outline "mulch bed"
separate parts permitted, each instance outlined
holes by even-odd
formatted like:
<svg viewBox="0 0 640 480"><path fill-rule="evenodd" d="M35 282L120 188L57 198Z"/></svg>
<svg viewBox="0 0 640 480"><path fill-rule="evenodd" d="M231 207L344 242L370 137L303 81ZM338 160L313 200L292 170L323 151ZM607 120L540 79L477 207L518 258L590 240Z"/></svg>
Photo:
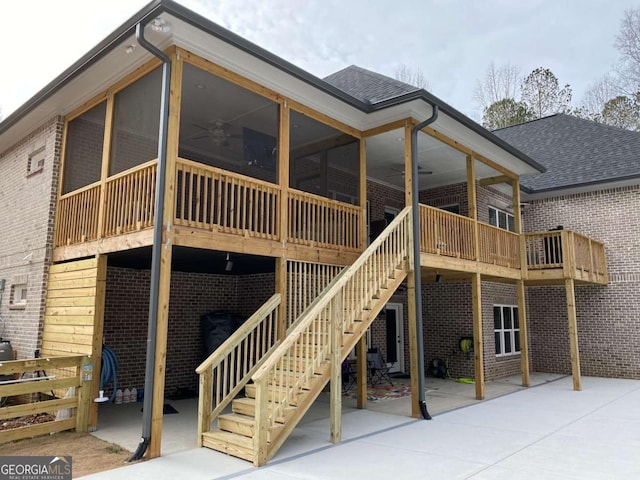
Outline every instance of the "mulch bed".
<svg viewBox="0 0 640 480"><path fill-rule="evenodd" d="M406 384L399 384L394 386L386 385L382 385L368 386L367 391L367 400L373 402L385 400L394 399L410 396L411 392L410 385ZM344 396L351 398L356 398L356 390L354 385L344 393Z"/></svg>
<svg viewBox="0 0 640 480"><path fill-rule="evenodd" d="M40 413L16 418L9 419L1 422L0 425L0 430L5 430L38 424L49 422L55 420L55 416L50 414L44 413Z"/></svg>

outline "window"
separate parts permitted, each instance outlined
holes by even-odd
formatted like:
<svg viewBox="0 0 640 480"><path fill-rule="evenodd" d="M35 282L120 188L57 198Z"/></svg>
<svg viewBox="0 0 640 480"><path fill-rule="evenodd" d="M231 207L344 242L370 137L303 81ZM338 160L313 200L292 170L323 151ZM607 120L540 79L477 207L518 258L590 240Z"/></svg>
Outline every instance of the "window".
<svg viewBox="0 0 640 480"><path fill-rule="evenodd" d="M45 148L41 147L30 155L28 160L27 175L32 174L40 171L44 168L45 158Z"/></svg>
<svg viewBox="0 0 640 480"><path fill-rule="evenodd" d="M520 336L518 312L517 306L511 305L494 305L493 309L494 315L495 346L496 356L504 356L516 354L520 352Z"/></svg>
<svg viewBox="0 0 640 480"><path fill-rule="evenodd" d="M15 284L11 286L10 297L10 307L14 307L21 308L25 306L27 302L27 283L22 283L20 284Z"/></svg>
<svg viewBox="0 0 640 480"><path fill-rule="evenodd" d="M489 224L515 233L515 222L513 214L511 214L494 207L489 207Z"/></svg>
<svg viewBox="0 0 640 480"><path fill-rule="evenodd" d="M448 213L460 214L460 208L459 204L451 204L453 205L449 205L437 207L438 208L445 211L450 212Z"/></svg>

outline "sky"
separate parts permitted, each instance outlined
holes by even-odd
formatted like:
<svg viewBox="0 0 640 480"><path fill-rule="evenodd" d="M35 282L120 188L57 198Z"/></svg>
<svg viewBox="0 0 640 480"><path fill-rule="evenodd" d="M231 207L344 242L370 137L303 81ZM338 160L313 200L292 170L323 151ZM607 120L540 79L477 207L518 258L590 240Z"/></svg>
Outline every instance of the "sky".
<svg viewBox="0 0 640 480"><path fill-rule="evenodd" d="M322 77L353 64L393 77L401 65L421 70L428 79L430 92L479 122L482 116L473 96L478 81L483 79L490 61L499 66L508 62L520 67L523 77L537 67L551 68L562 85L569 83L573 90L573 105L577 106L589 85L612 69L618 57L614 42L625 9L640 7L640 0L395 0L177 0L185 6L315 75ZM3 47L3 67L0 73L0 111L5 118L147 3L143 0L21 0L2 3L4 24L0 32L0 43Z"/></svg>

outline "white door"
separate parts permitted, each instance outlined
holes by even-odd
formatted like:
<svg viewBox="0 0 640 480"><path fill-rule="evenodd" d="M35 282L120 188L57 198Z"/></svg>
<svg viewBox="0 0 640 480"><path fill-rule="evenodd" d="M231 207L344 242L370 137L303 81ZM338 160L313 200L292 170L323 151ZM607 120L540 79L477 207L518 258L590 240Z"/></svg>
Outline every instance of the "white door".
<svg viewBox="0 0 640 480"><path fill-rule="evenodd" d="M391 365L390 372L403 372L404 366L403 309L402 304L396 303L387 303L385 308L386 312L386 362Z"/></svg>

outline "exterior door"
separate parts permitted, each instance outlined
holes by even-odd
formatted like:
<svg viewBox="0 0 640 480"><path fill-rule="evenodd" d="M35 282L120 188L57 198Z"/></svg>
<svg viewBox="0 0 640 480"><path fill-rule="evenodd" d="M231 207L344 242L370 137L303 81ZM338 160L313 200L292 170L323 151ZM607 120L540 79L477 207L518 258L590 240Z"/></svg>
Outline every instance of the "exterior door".
<svg viewBox="0 0 640 480"><path fill-rule="evenodd" d="M400 372L404 371L404 354L403 321L403 308L402 304L394 303L386 303L386 349L387 353L385 359L387 363L392 365L389 372Z"/></svg>

